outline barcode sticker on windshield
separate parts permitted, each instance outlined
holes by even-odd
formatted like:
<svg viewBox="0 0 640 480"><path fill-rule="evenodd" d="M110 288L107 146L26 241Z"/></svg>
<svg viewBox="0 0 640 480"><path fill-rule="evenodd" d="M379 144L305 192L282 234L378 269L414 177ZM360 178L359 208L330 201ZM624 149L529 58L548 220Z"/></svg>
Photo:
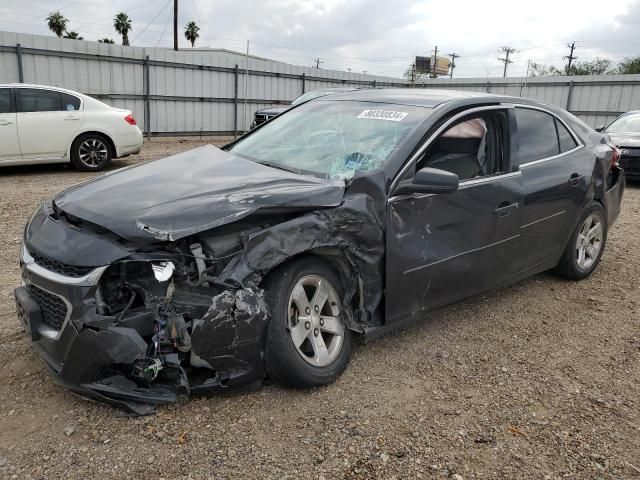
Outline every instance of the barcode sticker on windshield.
<svg viewBox="0 0 640 480"><path fill-rule="evenodd" d="M408 112L402 112L382 110L365 110L357 116L357 118L370 119L384 120L388 121L401 122L408 114Z"/></svg>

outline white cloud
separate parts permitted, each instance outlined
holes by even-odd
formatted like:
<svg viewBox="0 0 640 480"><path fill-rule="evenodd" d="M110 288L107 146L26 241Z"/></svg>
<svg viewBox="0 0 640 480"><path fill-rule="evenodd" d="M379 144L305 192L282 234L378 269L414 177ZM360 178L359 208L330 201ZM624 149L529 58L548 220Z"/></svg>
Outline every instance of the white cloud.
<svg viewBox="0 0 640 480"><path fill-rule="evenodd" d="M216 0L180 0L180 26L194 19L201 27L201 38L197 44L243 50L250 39L252 53L298 64L311 65L313 57L320 57L324 67L400 76L416 55L428 54L436 44L444 55L454 51L462 57L457 61L456 76L494 76L502 74L502 65L497 59L499 46L506 45L520 49L509 68L510 75L524 75L528 60L561 66L568 51L566 43L577 39L576 55L585 60L598 56L617 58L640 53L636 48L640 43L640 0L608 0L605 5L599 0L539 0L535 2L451 0L444 1L388 0ZM128 12L134 23L131 38L136 38L135 45L171 47L172 43L171 23L162 35L172 12L172 0L117 0L107 3L100 0L73 0L53 2L49 0L4 0L0 8L0 29L49 35L44 19L50 10L60 9L70 21L70 27L91 41L107 36L118 39L111 25L112 16L120 10ZM182 46L188 46L180 31Z"/></svg>

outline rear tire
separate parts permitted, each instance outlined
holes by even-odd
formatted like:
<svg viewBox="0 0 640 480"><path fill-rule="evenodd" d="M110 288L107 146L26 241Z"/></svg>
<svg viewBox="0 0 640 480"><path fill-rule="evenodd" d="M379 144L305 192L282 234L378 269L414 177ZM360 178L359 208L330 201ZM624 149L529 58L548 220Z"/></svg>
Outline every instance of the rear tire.
<svg viewBox="0 0 640 480"><path fill-rule="evenodd" d="M593 201L583 212L577 225L568 242L562 257L554 271L561 277L572 280L580 280L589 276L597 267L604 251L608 231L605 211L600 203Z"/></svg>
<svg viewBox="0 0 640 480"><path fill-rule="evenodd" d="M265 354L265 366L269 379L283 386L294 388L309 388L331 383L344 371L350 359L353 343L351 331L346 328L342 303L343 288L339 277L331 267L319 259L308 257L285 265L273 271L264 282L271 315L266 337Z"/></svg>
<svg viewBox="0 0 640 480"><path fill-rule="evenodd" d="M73 143L71 149L71 163L77 169L83 171L100 171L108 167L114 155L110 142L105 136L95 133L87 133L79 136Z"/></svg>

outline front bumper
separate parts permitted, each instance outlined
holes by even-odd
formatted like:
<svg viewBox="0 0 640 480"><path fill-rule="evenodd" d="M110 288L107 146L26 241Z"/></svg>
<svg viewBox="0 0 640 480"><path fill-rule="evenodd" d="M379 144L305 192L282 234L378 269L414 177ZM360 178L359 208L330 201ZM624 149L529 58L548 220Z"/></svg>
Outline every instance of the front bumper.
<svg viewBox="0 0 640 480"><path fill-rule="evenodd" d="M254 331L247 332L245 342L233 345L230 338L235 338L239 332L226 332L218 326L230 315L237 315L237 304L221 301L212 303L210 318L201 318L201 328L192 332L193 348L199 347L198 354L208 362L208 368L195 368L190 365L188 355L177 353L163 355L164 374L152 383L142 384L130 375L133 363L148 358L150 339L154 332L151 314L142 313L133 319L118 322L115 317L98 314L95 301L100 278L108 266L96 267L82 277L70 277L48 270L37 263L24 247L21 256L23 285L15 290L16 310L20 322L29 336L34 348L45 362L55 383L82 396L112 405L134 415L145 415L153 413L155 405L170 403L192 394L243 388L259 384L265 376L262 361L262 327L256 322Z"/></svg>

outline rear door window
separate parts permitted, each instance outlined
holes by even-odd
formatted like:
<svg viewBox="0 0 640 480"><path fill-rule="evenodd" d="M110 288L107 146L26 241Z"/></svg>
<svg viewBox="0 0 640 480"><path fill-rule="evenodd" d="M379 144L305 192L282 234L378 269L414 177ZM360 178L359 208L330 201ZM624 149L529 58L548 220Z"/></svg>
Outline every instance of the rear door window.
<svg viewBox="0 0 640 480"><path fill-rule="evenodd" d="M59 92L41 89L28 89L18 88L18 112L24 113L33 112L38 112L61 111L61 100Z"/></svg>
<svg viewBox="0 0 640 480"><path fill-rule="evenodd" d="M516 108L516 119L518 132L519 148L519 163L522 164L550 157L559 154L560 152L554 117L544 112L526 108Z"/></svg>
<svg viewBox="0 0 640 480"><path fill-rule="evenodd" d="M0 88L0 114L7 113L11 113L11 89L7 88Z"/></svg>

